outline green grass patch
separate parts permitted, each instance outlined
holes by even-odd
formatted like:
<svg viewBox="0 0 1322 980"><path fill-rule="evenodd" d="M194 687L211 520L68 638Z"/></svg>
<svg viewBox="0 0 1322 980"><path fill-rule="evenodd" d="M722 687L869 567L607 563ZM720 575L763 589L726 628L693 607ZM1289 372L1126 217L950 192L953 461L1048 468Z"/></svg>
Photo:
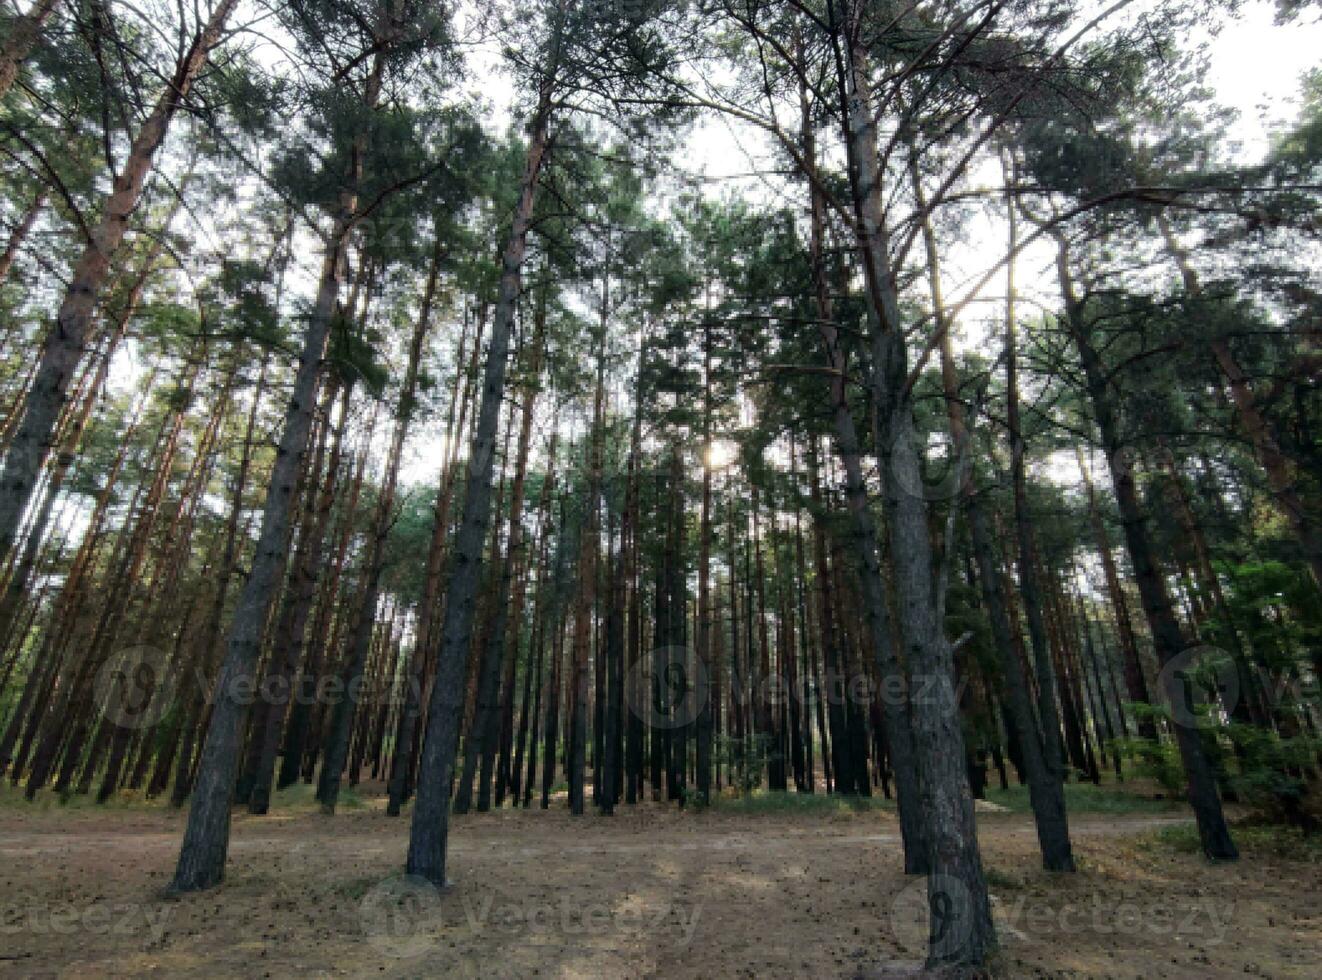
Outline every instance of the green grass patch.
<svg viewBox="0 0 1322 980"><path fill-rule="evenodd" d="M991 867L986 867L983 872L988 886L995 889L1010 890L1022 888L1024 884L1023 879Z"/></svg>
<svg viewBox="0 0 1322 980"><path fill-rule="evenodd" d="M168 793L148 800L141 791L122 790L113 794L103 803L97 803L95 791L85 794L70 792L58 794L48 787L39 791L31 802L25 798L23 785L13 786L6 779L0 787L0 807L21 807L30 811L45 812L56 810L90 811L97 810L159 811L165 809L168 803Z"/></svg>
<svg viewBox="0 0 1322 980"><path fill-rule="evenodd" d="M321 806L316 799L316 784L299 781L272 794L270 802L270 809L317 809ZM362 808L365 804L361 797L355 789L346 785L341 785L337 800L337 809L345 809L349 810Z"/></svg>
<svg viewBox="0 0 1322 980"><path fill-rule="evenodd" d="M1167 813L1184 809L1185 802L1168 798L1157 799L1121 788L1118 784L1106 783L1100 786L1089 783L1065 783L1064 793L1068 813ZM1015 785L1006 790L987 788L986 799L1017 813L1031 813L1031 806L1028 787Z"/></svg>
<svg viewBox="0 0 1322 980"><path fill-rule="evenodd" d="M1231 827L1231 834L1242 856L1265 857L1308 864L1322 864L1322 835L1306 835L1297 828L1277 825L1255 824L1240 824ZM1150 850L1173 850L1179 853L1200 854L1202 849L1196 825L1191 822L1161 828L1143 839L1143 846Z"/></svg>
<svg viewBox="0 0 1322 980"><path fill-rule="evenodd" d="M766 815L800 813L828 816L894 810L894 802L883 797L865 797L818 793L811 794L782 791L757 790L749 794L716 796L712 802L712 807L723 812L753 815Z"/></svg>

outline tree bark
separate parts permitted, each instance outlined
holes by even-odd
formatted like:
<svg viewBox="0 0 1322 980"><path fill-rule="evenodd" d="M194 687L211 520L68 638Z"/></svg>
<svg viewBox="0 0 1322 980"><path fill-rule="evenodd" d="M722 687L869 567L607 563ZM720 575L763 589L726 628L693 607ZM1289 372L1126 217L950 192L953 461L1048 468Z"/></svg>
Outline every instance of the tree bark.
<svg viewBox="0 0 1322 980"><path fill-rule="evenodd" d="M983 502L971 478L958 489L969 520L971 541L978 572L977 577L1001 666L1005 705L1010 714L1012 731L1030 798L1044 869L1051 871L1075 872L1063 787L1059 774L1048 766L1030 692L1012 636L999 561L983 509ZM958 460L965 457L971 435L960 395L957 369L943 298L937 242L929 219L924 219L923 230L936 329L941 335L940 345L942 381L952 438L952 456ZM926 209L916 157L912 163L911 175L920 209Z"/></svg>
<svg viewBox="0 0 1322 980"><path fill-rule="evenodd" d="M229 836L230 810L246 706L235 697L239 687L250 683L259 653L262 633L283 570L291 515L296 502L295 489L303 464L316 405L316 390L346 262L345 252L358 208L358 186L362 178L365 137L355 136L346 179L325 252L315 304L310 316L270 480L255 554L233 616L225 659L218 677L209 726L199 763L188 823L171 890L183 893L213 887L223 879ZM364 94L364 104L372 109L378 100L385 60L379 51Z"/></svg>
<svg viewBox="0 0 1322 980"><path fill-rule="evenodd" d="M1091 343L1084 320L1084 311L1075 294L1070 272L1067 242L1059 232L1052 233L1058 246L1057 269L1066 309L1066 324L1077 347L1107 457L1131 561L1160 664L1165 667L1188 647L1178 622L1163 577L1155 559L1136 488L1131 458L1120 436L1116 411L1100 356ZM1188 780L1187 795L1195 814L1204 853L1211 859L1232 860L1239 856L1225 820L1212 769L1204 753L1199 731L1188 724L1175 724L1174 730ZM1166 696L1174 704L1181 695L1176 671L1168 671Z"/></svg>
<svg viewBox="0 0 1322 980"><path fill-rule="evenodd" d="M1090 522L1102 564L1120 641L1126 690L1132 702L1151 705L1151 698L1139 656L1137 640L1124 595L1113 553L1102 520L1093 482L1080 448L1076 446L1076 456L1088 499ZM1157 739L1157 731L1153 718L1144 716L1138 720L1138 732L1142 738Z"/></svg>
<svg viewBox="0 0 1322 980"><path fill-rule="evenodd" d="M883 689L898 693L906 690L904 672L894 644L877 530L869 507L860 456L860 442L847 397L846 380L848 364L840 342L825 267L825 202L816 182L811 181L811 254L819 332L831 373L829 392L836 449L845 473L845 495L852 522L868 637ZM920 804L920 781L907 698L900 696L883 705L882 715L895 779L906 874L923 873L927 868L926 846ZM815 166L816 152L807 92L801 89L800 98L805 157ZM830 742L837 752L834 774L838 792L842 775L839 762L839 734L833 724ZM823 609L822 628L828 630L827 610ZM832 671L829 655L825 670Z"/></svg>
<svg viewBox="0 0 1322 980"><path fill-rule="evenodd" d="M491 485L497 424L504 391L509 339L520 289L521 273L538 180L546 153L552 104L549 83L544 83L532 124L526 163L511 231L503 253L501 274L477 423L470 450L464 512L456 538L445 617L436 662L436 680L432 688L407 860L407 873L422 876L438 886L445 884L449 788L459 731L464 666L471 637L477 590L483 566L482 552L490 519Z"/></svg>
<svg viewBox="0 0 1322 980"><path fill-rule="evenodd" d="M1005 345L1007 424L1010 446L1010 459L1020 596L1028 624L1030 643L1037 680L1038 705L1045 764L1053 778L1063 781L1068 777L1061 734L1061 714L1038 583L1036 550L1028 506L1025 463L1026 447L1021 425L1017 363L1017 334L1014 273L1014 251L1017 246L1017 213L1012 204L1008 211L1010 260L1007 264L1007 287Z"/></svg>
<svg viewBox="0 0 1322 980"><path fill-rule="evenodd" d="M910 681L930 685L939 694L915 699L912 708L913 735L928 848L928 890L933 919L927 965L981 966L996 944L965 764L964 740L952 686L952 650L939 615L943 596L933 594L944 587L934 579L922 476L915 438L906 346L889 255L870 80L871 70L859 23L851 24L849 50L836 50L841 107L857 223L857 246L864 269L869 328L873 347L870 381L884 483L902 638ZM942 919L942 910L954 907L962 926L951 930Z"/></svg>
<svg viewBox="0 0 1322 980"><path fill-rule="evenodd" d="M337 803L343 767L348 757L352 725L358 706L358 696L376 625L381 577L384 569L386 540L393 525L396 493L404 445L414 411L424 343L430 329L432 308L444 247L438 237L434 245L431 265L422 304L408 345L407 364L397 401L394 425L360 585L362 597L350 643L350 657L344 675L343 694L333 710L318 796L323 813L333 813Z"/></svg>

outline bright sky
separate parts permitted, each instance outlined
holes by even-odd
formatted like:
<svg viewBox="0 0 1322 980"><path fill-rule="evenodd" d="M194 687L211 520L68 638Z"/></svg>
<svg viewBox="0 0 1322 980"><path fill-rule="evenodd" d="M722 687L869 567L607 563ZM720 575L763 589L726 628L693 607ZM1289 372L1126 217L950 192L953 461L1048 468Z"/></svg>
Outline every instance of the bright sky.
<svg viewBox="0 0 1322 980"><path fill-rule="evenodd" d="M1234 135L1243 143L1246 156L1260 157L1266 148L1268 133L1272 127L1292 120L1297 110L1301 76L1308 70L1322 65L1322 19L1286 26L1274 25L1274 4L1258 2L1246 6L1242 17L1229 25L1212 43L1209 82L1221 102L1238 110L1241 115Z"/></svg>

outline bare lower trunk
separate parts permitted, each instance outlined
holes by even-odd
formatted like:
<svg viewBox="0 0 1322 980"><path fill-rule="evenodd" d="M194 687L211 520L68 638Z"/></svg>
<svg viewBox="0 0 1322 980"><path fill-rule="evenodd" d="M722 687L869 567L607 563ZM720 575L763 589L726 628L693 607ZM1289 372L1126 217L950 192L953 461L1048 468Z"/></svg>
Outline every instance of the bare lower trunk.
<svg viewBox="0 0 1322 980"><path fill-rule="evenodd" d="M904 334L889 257L867 52L853 23L854 44L839 54L840 94L845 121L851 185L859 225L858 248L864 269L873 354L869 380L885 490L903 649L910 679L937 693L912 699L912 724L928 850L928 895L932 915L928 965L981 966L996 944L966 770L964 740L952 683L952 649L943 632L941 584L934 576L923 479L917 454ZM960 928L952 928L943 911L959 916Z"/></svg>
<svg viewBox="0 0 1322 980"><path fill-rule="evenodd" d="M209 726L202 752L186 830L171 890L181 892L210 888L222 881L229 840L230 811L246 706L236 695L253 676L259 651L261 636L282 570L296 486L307 446L316 403L316 388L339 289L348 220L347 213L337 220L325 258L316 304L310 318L269 485L256 552L233 616L225 659L217 679Z"/></svg>
<svg viewBox="0 0 1322 980"><path fill-rule="evenodd" d="M1188 646L1179 624L1163 577L1154 556L1134 478L1132 459L1121 440L1106 374L1097 350L1092 346L1079 302L1074 293L1065 239L1057 234L1059 279L1066 306L1066 323L1075 341L1107 457L1130 558L1160 665L1169 666ZM1239 856L1225 820L1212 769L1204 751L1199 730L1194 725L1177 723L1173 726L1187 777L1187 797L1195 813L1204 852L1211 859L1233 860ZM1177 670L1164 671L1167 684L1166 696L1171 703L1179 703L1182 694Z"/></svg>
<svg viewBox="0 0 1322 980"><path fill-rule="evenodd" d="M544 86L532 130L518 207L503 255L499 291L492 327L478 418L469 454L464 512L456 539L445 614L432 688L410 836L407 870L440 886L445 884L448 802L462 707L463 680L483 563L483 550L490 518L491 486L497 426L504 392L508 350L537 183L546 151L551 107L549 86Z"/></svg>

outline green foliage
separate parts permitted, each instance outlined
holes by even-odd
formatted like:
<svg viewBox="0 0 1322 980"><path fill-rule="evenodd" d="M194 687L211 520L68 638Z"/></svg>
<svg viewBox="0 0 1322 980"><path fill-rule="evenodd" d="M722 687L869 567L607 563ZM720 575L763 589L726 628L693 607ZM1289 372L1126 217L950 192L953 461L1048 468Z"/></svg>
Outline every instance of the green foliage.
<svg viewBox="0 0 1322 980"><path fill-rule="evenodd" d="M792 814L839 817L894 809L894 802L883 798L820 793L807 794L790 791L750 790L735 796L717 796L712 802L713 808L721 812L757 816Z"/></svg>
<svg viewBox="0 0 1322 980"><path fill-rule="evenodd" d="M714 765L729 769L732 788L741 795L748 795L760 787L767 769L767 762L771 748L770 736L762 733L740 737L723 734L714 739L713 746Z"/></svg>
<svg viewBox="0 0 1322 980"><path fill-rule="evenodd" d="M1126 760L1128 769L1136 776L1153 780L1173 796L1182 796L1185 785L1185 775L1177 746L1171 741L1156 741L1139 737L1116 739L1115 746ZM1132 705L1139 718L1148 710L1153 717L1162 718L1168 716L1159 709L1152 709L1144 705Z"/></svg>
<svg viewBox="0 0 1322 980"><path fill-rule="evenodd" d="M1234 748L1236 768L1229 782L1244 802L1255 808L1266 820L1316 829L1318 816L1308 813L1305 801L1311 782L1304 776L1316 766L1322 747L1322 739L1302 735L1291 738L1255 725L1231 723L1225 731Z"/></svg>
<svg viewBox="0 0 1322 980"><path fill-rule="evenodd" d="M269 267L253 259L226 259L221 262L219 274L202 292L202 304L207 313L207 332L224 335L231 340L251 340L266 347L282 343L279 313L275 303L273 278Z"/></svg>
<svg viewBox="0 0 1322 980"><path fill-rule="evenodd" d="M1259 825L1240 823L1233 829L1235 841L1242 854L1250 857L1292 861L1308 864L1322 864L1322 835L1306 834L1296 828L1268 825ZM1168 849L1184 854L1202 854L1202 846L1196 825L1189 823L1160 828L1144 840L1149 850Z"/></svg>
<svg viewBox="0 0 1322 980"><path fill-rule="evenodd" d="M1153 799L1121 785L1107 783L1099 786L1089 782L1072 781L1063 784L1067 812L1115 814L1164 812L1184 808L1180 798ZM1017 813L1032 813L1027 786L1012 785L1006 790L988 787L986 793L987 800Z"/></svg>

